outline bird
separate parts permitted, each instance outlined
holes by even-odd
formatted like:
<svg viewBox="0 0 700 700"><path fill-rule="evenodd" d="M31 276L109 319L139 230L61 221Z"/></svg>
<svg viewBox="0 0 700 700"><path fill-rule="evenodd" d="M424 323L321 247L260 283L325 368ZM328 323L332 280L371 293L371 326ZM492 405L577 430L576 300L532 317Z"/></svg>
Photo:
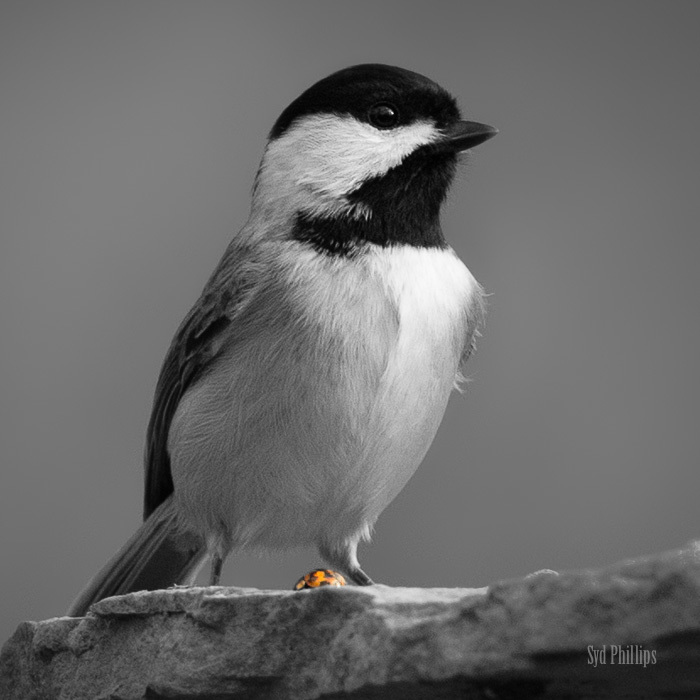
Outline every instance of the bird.
<svg viewBox="0 0 700 700"><path fill-rule="evenodd" d="M231 242L170 344L158 379L146 438L144 520L138 530L78 595L67 614L79 617L105 596L191 584L201 568L211 562L210 585L219 585L223 562L232 551L280 551L314 545L322 558L360 587L374 583L357 559L358 543L369 539L378 518L419 466L434 438L452 390L459 387L484 318L484 290L444 238L439 214L454 178L460 155L496 135L495 127L463 119L455 98L436 82L414 71L383 64L361 64L342 69L316 82L283 110L271 129L253 185L249 219Z"/></svg>

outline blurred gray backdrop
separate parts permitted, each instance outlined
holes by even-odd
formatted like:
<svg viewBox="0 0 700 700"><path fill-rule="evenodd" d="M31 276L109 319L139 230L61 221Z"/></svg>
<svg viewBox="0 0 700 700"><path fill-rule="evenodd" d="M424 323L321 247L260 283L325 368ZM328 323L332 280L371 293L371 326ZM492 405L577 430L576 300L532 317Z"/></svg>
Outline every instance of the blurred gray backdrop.
<svg viewBox="0 0 700 700"><path fill-rule="evenodd" d="M144 436L157 374L172 334L196 297L231 236L246 221L251 185L268 130L281 110L305 88L331 71L359 62L387 62L425 73L455 93L468 116L498 126L502 133L476 151L455 186L443 221L449 240L491 295L488 322L475 359L466 396L454 396L436 441L418 474L379 520L373 544L360 549L364 568L379 582L400 586L478 586L545 567L564 569L596 566L678 545L700 534L698 455L700 331L698 325L700 98L698 87L700 5L692 2L429 2L3 2L0 11L0 547L3 587L0 637L5 639L20 620L59 616L87 580L133 531L140 519ZM232 555L224 570L226 584L288 588L319 561L315 553L302 551L264 559Z"/></svg>

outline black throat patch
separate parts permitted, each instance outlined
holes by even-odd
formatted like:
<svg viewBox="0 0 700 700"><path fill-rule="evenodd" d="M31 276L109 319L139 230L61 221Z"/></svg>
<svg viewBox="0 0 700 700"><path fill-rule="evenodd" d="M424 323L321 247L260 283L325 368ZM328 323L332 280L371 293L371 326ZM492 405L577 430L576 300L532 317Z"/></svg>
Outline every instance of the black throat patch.
<svg viewBox="0 0 700 700"><path fill-rule="evenodd" d="M295 224L291 234L293 239L309 245L318 252L332 256L343 257L356 257L366 246L367 242L359 232L362 223L352 218L344 216L330 217L320 217L301 212L297 216Z"/></svg>
<svg viewBox="0 0 700 700"><path fill-rule="evenodd" d="M302 212L298 212L291 238L313 245L317 251L330 255L348 257L357 255L367 243L385 247L393 245L408 245L427 248L443 248L447 246L439 223L440 208L453 177L456 158L450 154L436 153L428 146L419 149L408 157L398 166L379 177L368 180L346 197L348 202L367 212L367 216L344 214L333 216L315 216Z"/></svg>

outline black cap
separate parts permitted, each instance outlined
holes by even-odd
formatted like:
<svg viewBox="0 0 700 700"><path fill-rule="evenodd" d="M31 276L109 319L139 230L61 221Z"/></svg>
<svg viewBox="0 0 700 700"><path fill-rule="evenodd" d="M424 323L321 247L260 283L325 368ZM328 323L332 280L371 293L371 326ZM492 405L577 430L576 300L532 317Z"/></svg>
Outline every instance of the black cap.
<svg viewBox="0 0 700 700"><path fill-rule="evenodd" d="M389 104L397 110L397 126L423 119L434 121L439 128L446 127L460 120L460 113L455 99L437 83L420 74L398 67L380 64L363 64L340 70L317 82L303 93L284 110L270 132L270 138L275 139L282 135L297 118L315 114L347 114L363 121L369 121L370 108L381 103Z"/></svg>

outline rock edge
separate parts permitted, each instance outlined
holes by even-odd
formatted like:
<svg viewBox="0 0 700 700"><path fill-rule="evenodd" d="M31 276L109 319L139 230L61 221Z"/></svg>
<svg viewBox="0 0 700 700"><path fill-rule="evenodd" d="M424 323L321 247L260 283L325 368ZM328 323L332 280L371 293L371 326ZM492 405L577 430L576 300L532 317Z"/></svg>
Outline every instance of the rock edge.
<svg viewBox="0 0 700 700"><path fill-rule="evenodd" d="M0 654L0 696L8 700L177 698L184 700L359 698L535 698L700 697L700 540L677 550L623 562L604 569L557 574L544 572L478 589L327 587L299 592L217 587L141 592L99 601L85 618L64 618L22 623Z"/></svg>

